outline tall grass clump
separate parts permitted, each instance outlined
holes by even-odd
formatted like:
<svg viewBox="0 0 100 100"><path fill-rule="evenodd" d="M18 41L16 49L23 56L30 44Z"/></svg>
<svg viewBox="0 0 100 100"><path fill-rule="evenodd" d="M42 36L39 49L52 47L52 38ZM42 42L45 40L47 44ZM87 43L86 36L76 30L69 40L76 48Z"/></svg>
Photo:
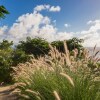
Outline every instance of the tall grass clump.
<svg viewBox="0 0 100 100"><path fill-rule="evenodd" d="M98 63L99 62L95 62L95 57L93 60L93 57L89 57L88 52L85 50L81 52L83 56L83 58L81 59L77 59L77 50L75 50L73 51L74 55L72 57L70 54L65 42L64 41L65 53L61 53L55 48L57 47L52 47L50 44L50 49L51 49L48 55L45 55L45 57L39 57L38 59L32 58L31 61L24 64L20 64L16 67L12 68L14 69L14 78L18 83L16 84L17 94L19 95L19 99L24 100L100 100L100 77L99 72L100 74L99 67L100 67Z"/></svg>

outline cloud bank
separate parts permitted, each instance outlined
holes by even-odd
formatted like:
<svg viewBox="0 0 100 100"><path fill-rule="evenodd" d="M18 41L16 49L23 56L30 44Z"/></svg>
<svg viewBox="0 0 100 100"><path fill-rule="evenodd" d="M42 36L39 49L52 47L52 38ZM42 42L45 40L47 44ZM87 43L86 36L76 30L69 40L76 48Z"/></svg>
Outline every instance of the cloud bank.
<svg viewBox="0 0 100 100"><path fill-rule="evenodd" d="M73 33L75 32L59 32L56 26L56 20L52 21L48 16L45 16L40 13L42 10L46 10L50 12L59 12L61 10L60 6L41 5L39 5L35 7L33 12L31 13L24 14L19 17L13 25L9 28L7 27L9 26L4 26L0 27L0 40L7 39L11 41L14 41L14 43L17 43L22 40L25 40L27 36L29 36L33 38L38 37L44 38L45 39L50 42L53 41L58 40L62 40L69 39L73 37L78 36L78 38L82 38L86 40L85 41L83 45L86 46L90 47L95 45L96 43L100 48L100 20L90 21L86 23L91 27L87 30L82 30L84 31ZM64 24L67 28L69 27L68 24ZM55 22L55 26L54 24Z"/></svg>
<svg viewBox="0 0 100 100"><path fill-rule="evenodd" d="M90 21L86 23L91 26L90 27L88 30L81 31L80 34L80 38L83 38L85 40L84 45L84 46L88 46L89 47L93 46L97 44L97 46L99 46L100 48L100 20L96 20L94 21Z"/></svg>

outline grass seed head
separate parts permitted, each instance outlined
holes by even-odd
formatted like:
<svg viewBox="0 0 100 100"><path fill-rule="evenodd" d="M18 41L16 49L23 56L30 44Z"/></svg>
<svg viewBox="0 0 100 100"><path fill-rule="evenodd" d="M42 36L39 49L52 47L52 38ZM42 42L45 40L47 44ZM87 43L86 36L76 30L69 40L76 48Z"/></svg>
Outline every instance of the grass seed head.
<svg viewBox="0 0 100 100"><path fill-rule="evenodd" d="M71 84L74 88L74 83L71 77L68 75L64 73L60 73L60 75L64 76Z"/></svg>
<svg viewBox="0 0 100 100"><path fill-rule="evenodd" d="M56 99L57 100L61 100L59 95L58 95L57 91L54 91L53 93Z"/></svg>

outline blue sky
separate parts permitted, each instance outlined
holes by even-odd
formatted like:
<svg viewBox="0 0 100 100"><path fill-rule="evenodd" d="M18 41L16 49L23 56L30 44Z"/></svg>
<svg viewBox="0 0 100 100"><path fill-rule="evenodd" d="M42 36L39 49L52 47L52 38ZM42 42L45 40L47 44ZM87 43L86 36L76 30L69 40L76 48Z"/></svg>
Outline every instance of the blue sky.
<svg viewBox="0 0 100 100"><path fill-rule="evenodd" d="M71 24L72 28L71 30L74 31L78 31L84 29L82 28L86 28L86 22L90 20L92 20L99 19L100 17L100 0L0 0L0 4L1 4L5 5L8 10L10 11L10 16L9 14L5 20L2 20L2 24L12 25L19 16L21 16L21 15L29 12L30 13L32 12L34 7L38 5L45 4L49 4L55 6L59 5L61 8L61 12L54 14L55 13L42 12L42 13L51 17L52 19L57 20L57 26L62 29L63 29L63 25L64 23L68 23Z"/></svg>
<svg viewBox="0 0 100 100"><path fill-rule="evenodd" d="M56 26L53 25L53 27L57 28L58 35L59 34L65 34L69 33L73 35L74 36L86 37L87 41L89 41L88 39L91 35L91 30L93 34L95 36L94 32L94 28L95 26L97 30L95 30L96 35L98 37L95 37L96 41L95 41L93 37L91 37L92 39L89 39L94 41L94 43L88 46L93 46L95 44L100 41L98 38L99 37L100 35L100 33L98 33L99 29L97 27L100 17L100 0L0 0L0 5L3 5L9 10L10 14L6 16L6 18L0 21L0 26L3 31L6 31L2 28L7 25L6 32L8 31L8 35L10 34L9 31L13 26L14 22L15 24L17 19L18 20L19 17L27 13L31 14L32 13L34 12L34 8L37 6L42 5L50 5L51 8L52 6L56 8L58 5L60 8L60 10L58 11L51 11L43 10L39 11L39 15L40 14L44 17L46 16L51 20L49 24L50 26L56 19ZM90 22L87 26L87 22L90 21ZM1 36L5 37L6 37L7 33L5 36L3 35ZM91 28L91 27L93 27L92 31ZM81 34L78 33L80 32ZM87 38L86 36L87 34ZM86 43L85 45L87 45ZM65 32L67 33L64 33ZM98 41L97 40L98 39Z"/></svg>

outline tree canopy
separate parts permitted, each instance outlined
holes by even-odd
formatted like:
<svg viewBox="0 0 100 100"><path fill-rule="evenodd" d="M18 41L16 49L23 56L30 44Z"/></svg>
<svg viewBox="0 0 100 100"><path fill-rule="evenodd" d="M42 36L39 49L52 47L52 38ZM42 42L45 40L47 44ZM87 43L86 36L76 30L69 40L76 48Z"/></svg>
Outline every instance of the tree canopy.
<svg viewBox="0 0 100 100"><path fill-rule="evenodd" d="M29 37L27 37L26 41L20 41L19 43L16 47L16 49L19 49L23 51L27 54L32 54L36 57L41 55L42 56L46 54L48 54L49 50L50 50L49 45L49 44L46 40L39 38L33 38L33 39ZM73 39L66 40L66 41L69 51L71 51L76 48L78 49L78 51L82 50L83 47L81 43L84 41L81 39L75 38L71 38ZM51 45L57 48L60 52L64 52L64 50L63 41L54 41L50 43Z"/></svg>

